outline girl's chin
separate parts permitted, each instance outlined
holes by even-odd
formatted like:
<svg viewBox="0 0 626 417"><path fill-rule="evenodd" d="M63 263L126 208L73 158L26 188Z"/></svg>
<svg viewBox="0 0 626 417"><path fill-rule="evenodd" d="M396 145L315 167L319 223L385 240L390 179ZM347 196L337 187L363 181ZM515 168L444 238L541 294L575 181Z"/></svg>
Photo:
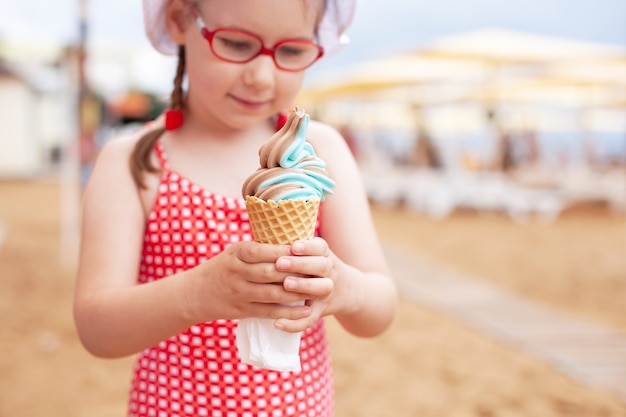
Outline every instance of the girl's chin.
<svg viewBox="0 0 626 417"><path fill-rule="evenodd" d="M253 115L248 114L248 115L243 114L241 115L234 115L225 120L225 124L234 129L239 130L244 130L255 127L259 124L270 120L273 115L268 114L265 112Z"/></svg>

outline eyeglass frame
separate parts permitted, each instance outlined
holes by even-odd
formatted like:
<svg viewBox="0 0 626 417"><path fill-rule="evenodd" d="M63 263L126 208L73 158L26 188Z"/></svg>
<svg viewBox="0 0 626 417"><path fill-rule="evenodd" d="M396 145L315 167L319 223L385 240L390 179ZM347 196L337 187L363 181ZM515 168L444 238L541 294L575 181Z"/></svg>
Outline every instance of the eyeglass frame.
<svg viewBox="0 0 626 417"><path fill-rule="evenodd" d="M217 28L212 31L208 29L198 10L196 5L189 1L187 3L191 10L196 21L196 25L200 30L202 36L208 43L214 55L221 60L226 62L243 64L251 61L261 55L266 55L271 57L276 67L282 71L293 72L303 71L311 66L321 58L324 54L324 48L319 44L309 41L293 39L282 40L278 42L271 48L267 48L261 38L256 34L237 29L223 28ZM234 60L225 58L215 52L213 45L213 39L216 33L221 31L225 31L243 34L259 41L261 47L258 52L251 57L245 60ZM316 47L319 52L312 62L302 68L292 69L283 67L277 62L276 55L276 50L282 45L288 43L296 43L310 45Z"/></svg>

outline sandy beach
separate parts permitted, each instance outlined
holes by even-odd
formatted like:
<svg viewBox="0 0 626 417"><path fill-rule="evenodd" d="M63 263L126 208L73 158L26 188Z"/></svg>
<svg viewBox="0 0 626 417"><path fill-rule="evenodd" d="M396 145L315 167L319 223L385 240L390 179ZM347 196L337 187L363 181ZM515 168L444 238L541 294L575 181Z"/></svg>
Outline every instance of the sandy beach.
<svg viewBox="0 0 626 417"><path fill-rule="evenodd" d="M626 417L626 404L610 393L577 382L550 365L517 348L504 345L442 313L403 298L395 323L379 338L363 340L348 335L331 319L327 319L334 361L337 417L571 417ZM56 181L32 182L0 182L0 234L5 236L0 248L0 308L4 323L0 328L0 416L37 417L41 416L94 417L124 416L132 359L104 360L89 356L80 345L71 319L75 264L61 254L60 187ZM573 315L626 331L626 219L597 207L568 210L553 224L519 225L504 217L463 212L439 222L396 208L373 207L374 219L384 244L397 247Z"/></svg>

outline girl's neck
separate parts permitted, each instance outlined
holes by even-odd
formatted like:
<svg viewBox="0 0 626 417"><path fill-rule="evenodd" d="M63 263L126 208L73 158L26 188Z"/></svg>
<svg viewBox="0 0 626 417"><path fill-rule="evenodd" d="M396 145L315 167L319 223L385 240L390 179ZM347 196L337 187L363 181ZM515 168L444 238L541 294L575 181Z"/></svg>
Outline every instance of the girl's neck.
<svg viewBox="0 0 626 417"><path fill-rule="evenodd" d="M168 133L161 139L169 161L170 168L178 172L209 191L224 195L240 197L240 188L247 177L259 167L258 154L259 149L271 136L274 132L274 127L270 121L258 124L246 129L214 128L204 123L195 123L193 119L185 122L181 128Z"/></svg>
<svg viewBox="0 0 626 417"><path fill-rule="evenodd" d="M275 122L270 119L248 126L235 126L229 125L221 121L215 120L209 116L205 117L196 117L192 114L188 116L187 113L184 124L176 133L180 132L183 136L202 138L203 141L209 138L217 141L223 140L228 142L252 136L272 134Z"/></svg>

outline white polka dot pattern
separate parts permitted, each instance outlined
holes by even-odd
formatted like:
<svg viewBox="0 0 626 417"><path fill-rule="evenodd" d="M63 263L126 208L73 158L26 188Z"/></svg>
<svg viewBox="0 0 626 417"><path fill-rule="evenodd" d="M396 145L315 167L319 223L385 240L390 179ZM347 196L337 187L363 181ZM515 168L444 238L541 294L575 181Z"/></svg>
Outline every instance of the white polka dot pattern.
<svg viewBox="0 0 626 417"><path fill-rule="evenodd" d="M152 416L157 417L201 416L218 417L280 417L295 416L328 417L332 415L332 380L330 358L323 319L303 333L300 350L302 366L302 372L276 372L240 363L235 343L236 320L219 320L195 325L184 332L140 353L135 365L131 389L128 415L134 417ZM164 278L177 272L193 267L219 253L231 244L252 239L244 200L212 194L169 169L163 148L157 143L156 151L164 171L156 200L147 223L138 282L144 283Z"/></svg>

